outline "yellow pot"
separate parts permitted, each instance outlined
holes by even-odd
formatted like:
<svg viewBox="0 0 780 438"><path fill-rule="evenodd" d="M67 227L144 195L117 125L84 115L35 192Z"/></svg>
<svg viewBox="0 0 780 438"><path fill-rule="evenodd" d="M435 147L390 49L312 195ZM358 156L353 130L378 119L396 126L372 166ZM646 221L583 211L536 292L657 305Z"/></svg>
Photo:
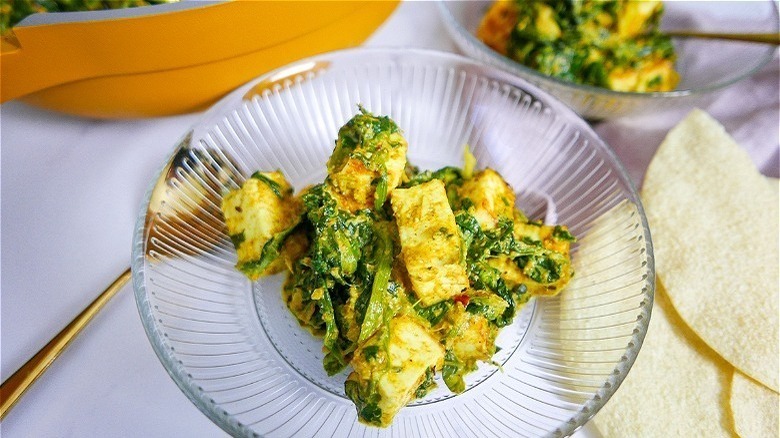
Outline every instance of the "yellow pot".
<svg viewBox="0 0 780 438"><path fill-rule="evenodd" d="M28 17L3 38L0 59L0 103L17 98L41 107L76 115L103 118L163 116L203 109L231 90L264 72L301 58L328 51L359 45L393 12L399 1L277 1L235 0L205 3L193 1L129 9L88 12L39 14Z"/></svg>

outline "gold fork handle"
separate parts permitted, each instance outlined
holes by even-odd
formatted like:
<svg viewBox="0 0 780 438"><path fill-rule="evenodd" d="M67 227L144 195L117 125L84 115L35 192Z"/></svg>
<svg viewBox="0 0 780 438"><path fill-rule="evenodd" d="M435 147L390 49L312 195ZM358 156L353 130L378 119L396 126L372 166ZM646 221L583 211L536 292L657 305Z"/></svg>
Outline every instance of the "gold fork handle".
<svg viewBox="0 0 780 438"><path fill-rule="evenodd" d="M103 307L128 281L132 275L129 267L104 291L72 321L37 353L4 382L0 386L0 420L4 418L30 386L42 375L60 354Z"/></svg>
<svg viewBox="0 0 780 438"><path fill-rule="evenodd" d="M780 45L780 33L707 33L691 31L669 31L664 33L672 37L698 38L730 40L748 42L762 43L769 44Z"/></svg>

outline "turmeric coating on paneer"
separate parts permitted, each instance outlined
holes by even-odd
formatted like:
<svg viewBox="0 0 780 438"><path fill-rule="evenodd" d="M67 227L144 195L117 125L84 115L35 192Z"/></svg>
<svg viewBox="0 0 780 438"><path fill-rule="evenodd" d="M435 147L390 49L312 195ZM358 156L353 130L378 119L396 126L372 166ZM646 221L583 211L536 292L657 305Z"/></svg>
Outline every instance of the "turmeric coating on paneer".
<svg viewBox="0 0 780 438"><path fill-rule="evenodd" d="M466 307L461 303L456 303L454 308L449 312L448 317L451 327L445 339L445 346L451 350L456 357L469 364L473 365L478 361L489 361L495 352L495 346L494 342L498 331L496 325L491 325L485 317L479 314L466 311Z"/></svg>
<svg viewBox="0 0 780 438"><path fill-rule="evenodd" d="M476 159L469 153L464 154L465 168L449 167L421 172L406 162L407 144L396 124L385 116L375 116L363 109L341 128L327 167L329 177L294 197L291 188L278 172L257 173L240 188L224 197L222 206L228 229L239 253L239 268L252 280L287 267L290 272L281 292L284 302L302 326L322 338L323 368L331 376L349 367L353 370L345 382L345 393L355 404L359 422L379 427L388 427L397 413L413 399L421 398L436 387L435 375L440 374L448 390L457 393L467 390L467 377L483 363L492 364L499 329L508 325L532 297L557 295L573 275L569 253L574 238L565 227L530 221L515 205L515 192L496 170L484 169L475 173Z"/></svg>
<svg viewBox="0 0 780 438"><path fill-rule="evenodd" d="M378 203L384 203L389 193L398 186L401 181L406 163L407 143L396 124L387 117L378 117L368 113L361 109L361 113L352 118L339 131L335 149L327 164L329 174L328 181L341 208L353 212L360 209L372 208Z"/></svg>
<svg viewBox="0 0 780 438"><path fill-rule="evenodd" d="M676 57L671 39L657 30L664 5L658 0L586 0L573 2L550 0L498 0L487 11L476 32L477 38L499 53L546 75L572 82L628 92L672 91L680 78L674 68Z"/></svg>
<svg viewBox="0 0 780 438"><path fill-rule="evenodd" d="M415 392L425 380L427 372L442 368L445 350L441 343L413 318L406 316L398 316L391 320L389 326L389 335L383 348L374 340L369 340L355 355L351 363L354 370L349 376L345 387L348 396L355 400L361 417L370 418L380 425L389 425L399 410L415 397Z"/></svg>
<svg viewBox="0 0 780 438"><path fill-rule="evenodd" d="M294 225L300 216L301 204L293 195L293 190L280 171L273 172L257 172L238 189L230 192L223 197L222 210L228 233L236 249L238 257L237 267L253 281L261 276L279 272L285 268L285 258L277 259L267 265L259 263L265 245L277 234ZM290 241L291 252L300 254L305 246L299 237Z"/></svg>
<svg viewBox="0 0 780 438"><path fill-rule="evenodd" d="M476 37L494 50L503 55L507 55L507 46L512 30L517 23L517 10L513 3L513 0L498 0L488 10L482 20L476 32Z"/></svg>
<svg viewBox="0 0 780 438"><path fill-rule="evenodd" d="M465 269L460 260L461 237L445 191L444 184L439 180L432 180L426 183L407 189L398 189L393 192L391 202L394 215L397 222L403 260L414 290L423 305L430 306L464 291L469 285Z"/></svg>
<svg viewBox="0 0 780 438"><path fill-rule="evenodd" d="M511 188L498 173L491 169L486 169L477 173L471 178L467 179L459 189L457 194L462 198L468 198L474 205L474 215L482 228L487 229L496 228L499 218L512 218L515 206L515 194Z"/></svg>

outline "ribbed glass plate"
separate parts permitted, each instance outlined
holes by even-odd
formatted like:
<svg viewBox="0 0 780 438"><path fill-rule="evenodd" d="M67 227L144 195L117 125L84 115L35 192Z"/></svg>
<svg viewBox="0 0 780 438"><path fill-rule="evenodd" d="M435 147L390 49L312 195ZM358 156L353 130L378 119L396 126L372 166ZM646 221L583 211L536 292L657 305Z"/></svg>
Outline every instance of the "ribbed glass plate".
<svg viewBox="0 0 780 438"><path fill-rule="evenodd" d="M133 237L133 283L142 321L156 353L180 388L213 421L235 436L304 437L449 437L563 436L572 433L598 411L624 378L641 347L652 307L654 275L651 241L640 202L615 156L585 123L570 110L522 80L457 55L421 50L354 50L322 55L274 71L236 90L209 111L185 137L149 191ZM558 298L532 301L498 337L497 366L484 364L467 378L467 391L452 395L443 385L400 411L389 429L369 428L357 422L355 408L342 391L345 374L328 377L322 368L321 341L297 325L280 297L282 274L252 284L234 269L236 258L219 209L221 196L257 170L281 169L297 190L321 180L339 127L356 113L358 105L395 119L409 141L408 160L424 169L461 164L464 145L470 146L480 165L497 169L518 192L518 205L531 217L568 225L579 240L571 252L577 275Z"/></svg>

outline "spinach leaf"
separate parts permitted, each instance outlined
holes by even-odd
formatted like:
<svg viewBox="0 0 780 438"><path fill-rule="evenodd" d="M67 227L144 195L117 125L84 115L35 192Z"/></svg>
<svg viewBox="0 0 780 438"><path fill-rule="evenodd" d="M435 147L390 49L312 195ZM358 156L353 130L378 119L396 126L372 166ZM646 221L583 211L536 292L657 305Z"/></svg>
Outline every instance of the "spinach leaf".
<svg viewBox="0 0 780 438"><path fill-rule="evenodd" d="M410 180L402 185L403 188L408 188L428 182L434 179L438 179L444 182L445 185L452 183L462 184L463 180L462 170L460 168L448 166L435 171L426 170L417 174L410 178Z"/></svg>
<svg viewBox="0 0 780 438"><path fill-rule="evenodd" d="M492 295L488 296L471 296L466 309L467 312L480 315L489 321L497 322L497 324L501 323L504 315L505 307L504 300L498 300L495 296Z"/></svg>
<svg viewBox="0 0 780 438"><path fill-rule="evenodd" d="M381 424L382 411L376 403L368 403L360 410L359 414L362 419L368 423L373 424Z"/></svg>
<svg viewBox="0 0 780 438"><path fill-rule="evenodd" d="M456 215L456 223L459 227L463 241L461 256L466 266L469 277L475 289L491 291L503 299L508 305L501 316L492 320L500 327L507 325L513 320L518 304L527 301L528 297L516 297L501 276L501 271L489 265L488 260L500 256L506 256L513 260L517 265L530 279L543 284L553 283L560 278L563 266L567 261L564 255L545 248L541 242L527 237L517 238L514 233L514 222L508 218L500 218L496 227L488 230L483 230L474 216L465 210L460 210ZM479 303L471 307L471 312L480 312ZM518 288L517 294L522 295Z"/></svg>
<svg viewBox="0 0 780 438"><path fill-rule="evenodd" d="M373 238L373 217L369 211L359 211L354 214L338 209L336 202L327 190L323 183L312 188L302 197L306 211L306 218L311 226L309 237L311 242L310 249L308 254L311 260L311 268L324 277L332 278L343 284L353 284L351 276L357 272L366 251Z"/></svg>
<svg viewBox="0 0 780 438"><path fill-rule="evenodd" d="M323 360L323 366L329 376L332 376L340 372L345 369L347 364L341 354L336 353L332 352L328 352Z"/></svg>
<svg viewBox="0 0 780 438"><path fill-rule="evenodd" d="M376 345L369 345L371 346L367 346L362 349L363 355L365 360L368 361L372 359L375 359L379 351L379 347Z"/></svg>
<svg viewBox="0 0 780 438"><path fill-rule="evenodd" d="M360 419L367 423L379 426L381 423L382 410L378 407L378 403L381 399L380 395L376 390L374 381L369 381L367 385L363 386L356 381L349 379L345 381L345 392L348 398L350 398L356 406L357 412Z"/></svg>
<svg viewBox="0 0 780 438"><path fill-rule="evenodd" d="M442 376L446 385L452 392L461 393L465 390L465 382L463 377L468 371L468 370L464 363L459 360L452 351L448 349L445 353L444 364L442 370Z"/></svg>
<svg viewBox="0 0 780 438"><path fill-rule="evenodd" d="M260 258L242 263L237 266L238 269L250 276L262 274L280 255L281 250L287 238L297 229L301 222L299 217L290 227L276 234L264 244Z"/></svg>
<svg viewBox="0 0 780 438"><path fill-rule="evenodd" d="M323 343L325 348L328 352L325 357L323 365L326 371L330 375L337 373L343 369L347 363L341 352L338 342L339 338L339 331L337 325L333 307L329 292L326 290L318 301L320 314L322 319L325 324L325 333Z"/></svg>
<svg viewBox="0 0 780 438"><path fill-rule="evenodd" d="M424 397L430 390L436 387L436 383L434 379L435 371L435 367L426 368L425 377L422 383L418 387L415 391L415 397L420 398Z"/></svg>
<svg viewBox="0 0 780 438"><path fill-rule="evenodd" d="M474 288L478 290L489 290L493 292L506 302L507 306L502 315L492 320L498 327L502 327L511 323L515 315L516 309L516 303L508 287L503 279L502 279L498 270L490 266L487 262L482 261L469 264L468 271L470 277L474 284Z"/></svg>
<svg viewBox="0 0 780 438"><path fill-rule="evenodd" d="M375 249L375 262L377 267L371 290L371 294L364 318L362 324L358 344L362 343L377 331L383 323L385 319L385 314L388 309L387 297L389 280L392 266L393 254L393 246L386 223L377 223L375 231L375 235L377 239Z"/></svg>
<svg viewBox="0 0 780 438"><path fill-rule="evenodd" d="M234 246L234 248L238 249L241 244L245 241L245 236L244 232L239 232L241 233L233 234L229 236Z"/></svg>
<svg viewBox="0 0 780 438"><path fill-rule="evenodd" d="M388 178L387 173L384 168L382 174L377 183L375 192L374 209L377 210L381 210L387 198L388 192Z"/></svg>
<svg viewBox="0 0 780 438"><path fill-rule="evenodd" d="M280 184L275 181L264 175L259 171L252 174L251 177L260 181L266 184L278 198L282 199L283 197L282 188Z"/></svg>
<svg viewBox="0 0 780 438"><path fill-rule="evenodd" d="M413 303L413 307L419 316L429 321L430 325L434 326L440 322L446 315L450 308L454 305L452 300L447 300L425 307L424 307L410 295L406 295L408 300Z"/></svg>
<svg viewBox="0 0 780 438"><path fill-rule="evenodd" d="M562 241L566 241L573 242L577 239L566 229L560 226L561 225L556 225L553 230L552 235L554 239Z"/></svg>
<svg viewBox="0 0 780 438"><path fill-rule="evenodd" d="M346 233L340 230L336 230L333 234L338 249L338 253L340 256L341 275L350 275L354 273L356 269L361 255L359 249L354 247L352 243L347 236Z"/></svg>
<svg viewBox="0 0 780 438"><path fill-rule="evenodd" d="M562 254L552 251L545 251L540 254L535 255L529 258L523 269L524 273L533 280L541 284L548 284L553 283L559 279L562 273L563 265L569 262Z"/></svg>
<svg viewBox="0 0 780 438"><path fill-rule="evenodd" d="M356 159L363 163L368 170L378 170L387 160L387 147L397 147L400 136L396 135L400 130L393 120L386 116L375 116L359 105L360 113L351 118L347 123L340 128L338 134L334 150L327 163L328 174L340 170L349 159Z"/></svg>

